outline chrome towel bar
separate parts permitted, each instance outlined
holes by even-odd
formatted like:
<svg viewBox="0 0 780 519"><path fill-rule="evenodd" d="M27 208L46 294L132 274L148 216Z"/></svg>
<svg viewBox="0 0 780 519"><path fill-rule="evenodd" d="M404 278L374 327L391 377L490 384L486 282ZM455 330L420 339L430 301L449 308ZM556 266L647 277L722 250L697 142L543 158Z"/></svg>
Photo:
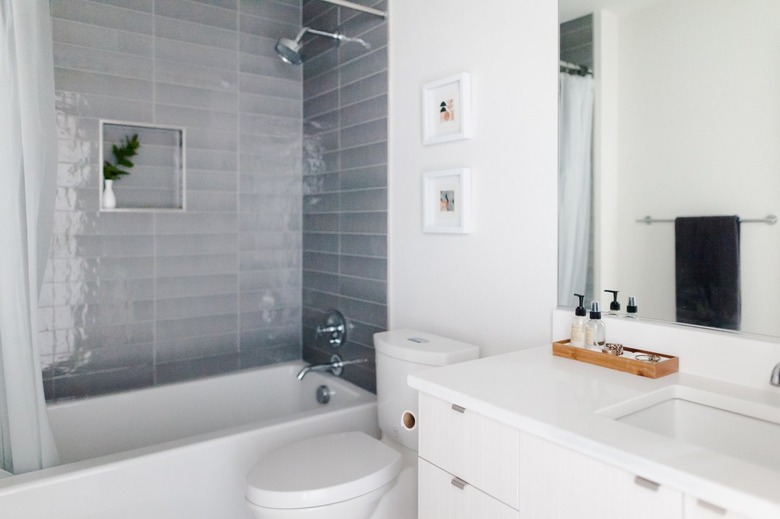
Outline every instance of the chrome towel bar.
<svg viewBox="0 0 780 519"><path fill-rule="evenodd" d="M769 225L775 225L778 220L778 216L769 214L765 218L751 219L740 219L740 223L763 223ZM635 220L638 223L644 223L648 225L655 223L672 223L676 220L672 219L655 219L648 215L643 218Z"/></svg>

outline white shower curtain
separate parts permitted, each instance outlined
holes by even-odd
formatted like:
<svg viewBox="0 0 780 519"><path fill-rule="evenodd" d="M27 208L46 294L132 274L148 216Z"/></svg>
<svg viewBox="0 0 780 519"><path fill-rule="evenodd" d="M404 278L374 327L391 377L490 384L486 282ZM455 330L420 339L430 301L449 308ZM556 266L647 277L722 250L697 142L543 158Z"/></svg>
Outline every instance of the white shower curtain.
<svg viewBox="0 0 780 519"><path fill-rule="evenodd" d="M53 68L51 19L48 0L0 0L0 146L0 167L2 182L0 193L0 469L17 474L57 464L57 455L46 412L37 343L37 302L51 238L56 182L57 147Z"/></svg>
<svg viewBox="0 0 780 519"><path fill-rule="evenodd" d="M559 186L558 197L559 213L558 226L559 230L558 265L558 304L571 307L576 301L573 293L586 294L591 208L592 164L591 158L593 123L594 89L592 77L560 73L559 114Z"/></svg>

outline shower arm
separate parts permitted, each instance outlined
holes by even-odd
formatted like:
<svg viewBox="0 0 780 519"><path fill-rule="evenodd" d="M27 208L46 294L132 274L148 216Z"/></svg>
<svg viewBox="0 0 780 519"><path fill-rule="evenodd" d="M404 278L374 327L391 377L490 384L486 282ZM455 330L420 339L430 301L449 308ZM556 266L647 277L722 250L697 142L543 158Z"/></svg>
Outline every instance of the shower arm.
<svg viewBox="0 0 780 519"><path fill-rule="evenodd" d="M297 35L295 41L300 42L301 38L307 33L333 38L341 42L355 42L360 44L366 48L370 48L370 44L369 44L360 38L349 37L339 32L334 33L313 29L305 26Z"/></svg>

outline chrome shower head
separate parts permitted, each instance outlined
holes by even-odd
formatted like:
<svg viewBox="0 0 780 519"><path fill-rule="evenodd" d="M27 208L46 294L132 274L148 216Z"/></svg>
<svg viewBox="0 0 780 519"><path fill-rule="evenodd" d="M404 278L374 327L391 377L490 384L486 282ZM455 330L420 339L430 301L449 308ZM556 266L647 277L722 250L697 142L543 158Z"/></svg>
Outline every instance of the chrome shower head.
<svg viewBox="0 0 780 519"><path fill-rule="evenodd" d="M285 38L280 38L276 44L275 49L279 57L285 62L289 64L298 65L302 63L302 58L299 51L303 45L298 42Z"/></svg>
<svg viewBox="0 0 780 519"><path fill-rule="evenodd" d="M286 38L280 38L275 45L275 49L279 57L285 62L289 64L298 65L302 63L302 58L300 51L303 46L301 40L305 34L309 29L305 26L298 34L294 40Z"/></svg>
<svg viewBox="0 0 780 519"><path fill-rule="evenodd" d="M331 33L303 27L294 40L286 38L280 38L275 45L275 49L279 57L286 63L296 65L300 65L303 61L301 50L304 44L301 40L306 33L324 36L336 39L339 43L344 42L350 43L351 42L358 43L367 49L370 49L370 44L360 38L354 38L346 36L339 32Z"/></svg>

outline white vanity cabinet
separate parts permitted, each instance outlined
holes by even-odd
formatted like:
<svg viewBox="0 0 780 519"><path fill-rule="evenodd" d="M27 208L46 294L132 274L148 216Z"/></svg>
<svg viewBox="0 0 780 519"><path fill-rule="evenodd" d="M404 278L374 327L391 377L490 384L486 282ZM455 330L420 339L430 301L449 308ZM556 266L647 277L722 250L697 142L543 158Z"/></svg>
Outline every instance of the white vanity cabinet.
<svg viewBox="0 0 780 519"><path fill-rule="evenodd" d="M419 422L419 517L427 519L446 518L472 518L476 517L517 518L518 488L518 431L511 427L473 412L457 405L420 393Z"/></svg>
<svg viewBox="0 0 780 519"><path fill-rule="evenodd" d="M683 497L682 493L524 432L454 404L420 393L419 490L419 516L426 518L494 517L499 518L539 518L593 517L622 519L628 517L633 519L652 518L677 519L683 517Z"/></svg>
<svg viewBox="0 0 780 519"><path fill-rule="evenodd" d="M748 417L760 411L774 424L780 408L780 394L683 372L658 379L649 379L553 356L548 345L421 371L409 375L408 382L419 394L420 518L457 517L513 517L525 519L609 518L622 519L780 519L780 470L776 470L771 448L760 451L767 454L767 463L708 447L695 439L659 434L613 417L606 411L634 412L679 393L717 404L712 409L744 406ZM747 441L752 446L772 446L771 439L758 441L727 425L720 416L701 421L702 436L709 431L730 431L728 439ZM669 425L679 425L678 415L662 418Z"/></svg>

